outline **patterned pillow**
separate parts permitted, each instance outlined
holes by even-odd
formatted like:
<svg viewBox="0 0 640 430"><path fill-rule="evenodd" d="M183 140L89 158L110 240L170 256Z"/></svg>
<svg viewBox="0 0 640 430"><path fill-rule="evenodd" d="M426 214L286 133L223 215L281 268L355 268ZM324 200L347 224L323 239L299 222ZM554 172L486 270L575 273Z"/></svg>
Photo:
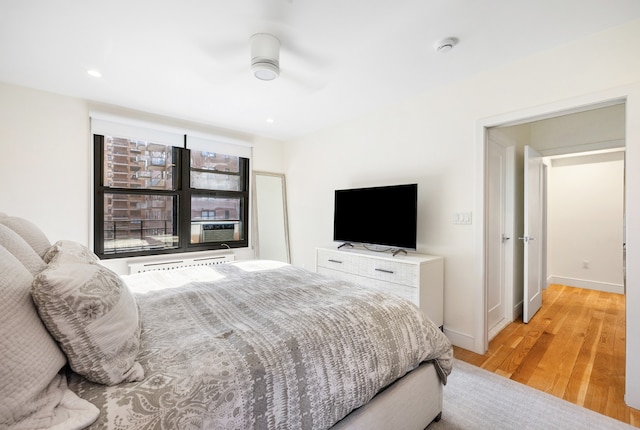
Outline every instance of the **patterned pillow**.
<svg viewBox="0 0 640 430"><path fill-rule="evenodd" d="M142 366L135 360L139 350L140 338L140 329L137 304L134 297L118 275L100 264L79 262L59 252L44 270L35 277L32 288L32 295L42 319L51 334L59 343L68 358L71 368L77 373L94 382L109 385L142 380L145 375Z"/></svg>
<svg viewBox="0 0 640 430"><path fill-rule="evenodd" d="M43 257L44 263L49 263L57 255L61 253L67 254L76 258L78 262L96 263L99 262L99 258L95 253L85 246L76 242L68 240L59 240L49 248Z"/></svg>
<svg viewBox="0 0 640 430"><path fill-rule="evenodd" d="M92 423L98 416L99 410L90 403L79 398L67 388L66 378L58 372L66 363L66 358L41 321L31 298L30 291L33 277L9 251L0 246L0 382L0 428L24 429L49 428L56 426L60 428L82 428Z"/></svg>
<svg viewBox="0 0 640 430"><path fill-rule="evenodd" d="M0 224L3 224L15 231L19 235L29 244L40 257L42 258L51 245L46 235L33 223L25 219L8 215L7 217L0 217Z"/></svg>

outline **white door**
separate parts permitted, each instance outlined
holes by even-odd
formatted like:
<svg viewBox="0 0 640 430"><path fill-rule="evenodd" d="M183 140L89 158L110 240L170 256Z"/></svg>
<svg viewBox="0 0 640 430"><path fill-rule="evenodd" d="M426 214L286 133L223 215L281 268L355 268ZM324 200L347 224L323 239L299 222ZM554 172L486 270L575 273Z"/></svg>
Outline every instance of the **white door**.
<svg viewBox="0 0 640 430"><path fill-rule="evenodd" d="M488 209L485 226L487 232L485 266L486 279L485 300L487 339L490 340L517 317L514 296L514 276L516 248L515 231L516 150L517 142L511 133L506 133L499 128L487 128L487 171L486 194Z"/></svg>
<svg viewBox="0 0 640 430"><path fill-rule="evenodd" d="M530 147L525 145L524 160L524 233L522 238L524 249L524 269L523 322L528 323L542 305L543 275L542 249L543 245L543 211L544 205L543 172L544 168L542 156Z"/></svg>
<svg viewBox="0 0 640 430"><path fill-rule="evenodd" d="M500 144L490 134L488 145L488 168L489 172L487 186L489 210L490 214L487 221L487 317L488 339L491 340L511 319L506 319L506 313L509 305L506 300L505 275L506 268L505 261L505 246L510 239L510 234L506 232L505 222L506 182L507 169L506 148Z"/></svg>

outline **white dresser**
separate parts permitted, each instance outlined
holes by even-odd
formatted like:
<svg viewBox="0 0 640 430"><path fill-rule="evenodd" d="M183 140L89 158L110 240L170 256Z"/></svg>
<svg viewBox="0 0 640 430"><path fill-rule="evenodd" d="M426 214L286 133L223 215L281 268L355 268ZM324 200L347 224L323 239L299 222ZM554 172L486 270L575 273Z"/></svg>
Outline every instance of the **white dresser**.
<svg viewBox="0 0 640 430"><path fill-rule="evenodd" d="M443 327L443 257L409 253L405 255L399 254L394 257L389 253L374 252L361 249L316 248L316 272L338 279L347 280L364 286L399 295L418 305L437 326Z"/></svg>

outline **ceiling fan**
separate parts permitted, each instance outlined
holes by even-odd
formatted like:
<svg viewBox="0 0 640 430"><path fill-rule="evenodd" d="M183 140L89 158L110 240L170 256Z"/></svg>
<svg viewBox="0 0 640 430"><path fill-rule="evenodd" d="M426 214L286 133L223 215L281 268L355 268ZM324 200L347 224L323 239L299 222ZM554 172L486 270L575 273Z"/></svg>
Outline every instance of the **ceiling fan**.
<svg viewBox="0 0 640 430"><path fill-rule="evenodd" d="M319 71L328 65L326 60L295 47L288 38L281 42L281 38L272 33L260 32L252 35L249 40L250 44L250 65L251 75L261 81L273 81L279 78L284 80L287 85L292 84L308 90L316 91L322 88L327 84L326 77L317 75ZM280 54L284 49L286 56L285 73L281 74Z"/></svg>
<svg viewBox="0 0 640 430"><path fill-rule="evenodd" d="M296 27L294 0L254 0L256 3L248 15L248 29L252 30L249 37L239 28L216 37L221 43L208 48L207 52L215 59L215 69L209 75L217 76L216 83L237 81L248 78L254 82L277 81L267 87L280 90L284 89L301 90L315 92L325 87L327 83L330 60L318 49L317 37ZM246 63L248 50L250 55L249 64ZM251 70L250 77L242 73ZM244 80L242 85L254 85Z"/></svg>
<svg viewBox="0 0 640 430"><path fill-rule="evenodd" d="M326 59L314 54L309 50L298 47L285 34L281 31L277 33L269 32L256 32L242 42L238 40L211 48L207 51L214 54L218 65L214 72L218 77L217 82L241 79L243 72L250 70L252 79L260 82L283 81L277 85L280 89L283 85L296 87L309 91L316 91L324 87L327 83L326 75L322 74L330 64ZM247 57L246 50L249 51L249 65L246 61Z"/></svg>

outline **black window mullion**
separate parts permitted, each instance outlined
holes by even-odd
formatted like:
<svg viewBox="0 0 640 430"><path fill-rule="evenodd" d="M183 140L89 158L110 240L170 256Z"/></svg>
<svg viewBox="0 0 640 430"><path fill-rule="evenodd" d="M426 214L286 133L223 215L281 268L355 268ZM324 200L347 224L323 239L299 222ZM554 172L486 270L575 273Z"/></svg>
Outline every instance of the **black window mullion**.
<svg viewBox="0 0 640 430"><path fill-rule="evenodd" d="M191 228L191 219L190 215L191 209L190 167L190 150L185 148L180 150L179 164L180 168L178 184L179 190L179 196L178 200L179 208L178 212L180 221L178 225L179 243L180 249L184 252L188 251L190 242ZM186 135L185 140L186 143Z"/></svg>
<svg viewBox="0 0 640 430"><path fill-rule="evenodd" d="M104 253L104 200L103 179L104 157L104 136L100 135L94 135L93 149L94 153L94 224L93 228L94 234L94 252L101 257Z"/></svg>

